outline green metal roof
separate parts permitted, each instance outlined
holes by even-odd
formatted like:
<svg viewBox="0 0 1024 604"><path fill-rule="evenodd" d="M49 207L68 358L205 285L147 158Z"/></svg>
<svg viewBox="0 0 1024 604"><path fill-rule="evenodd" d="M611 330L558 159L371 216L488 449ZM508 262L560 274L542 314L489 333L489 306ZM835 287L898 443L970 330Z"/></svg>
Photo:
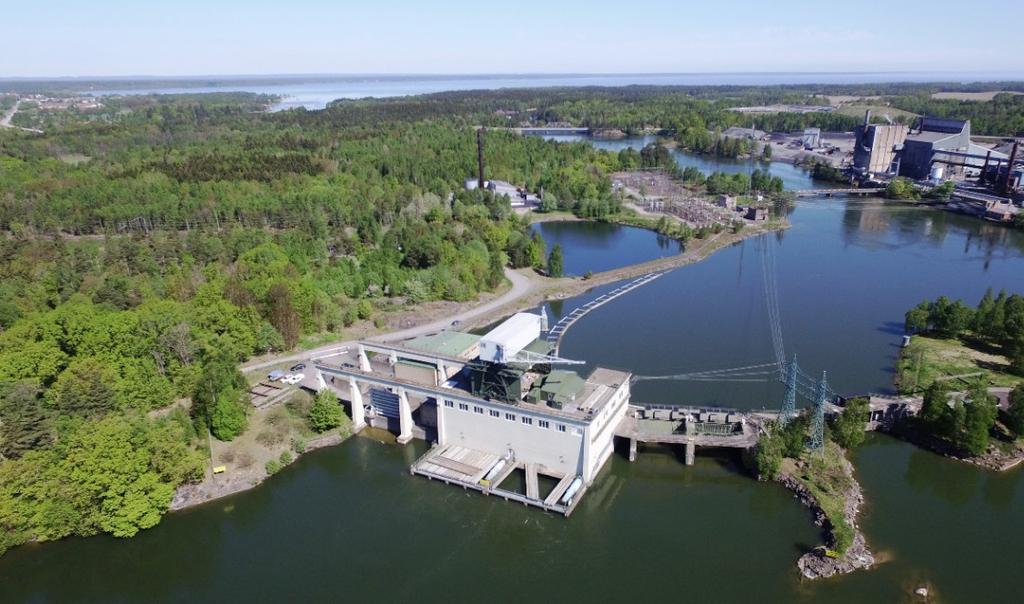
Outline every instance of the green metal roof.
<svg viewBox="0 0 1024 604"><path fill-rule="evenodd" d="M571 401L583 388L585 384L585 380L575 373L570 371L556 370L550 373L544 378L539 387L540 395L539 400L546 400L553 399L563 403Z"/></svg>
<svg viewBox="0 0 1024 604"><path fill-rule="evenodd" d="M543 338L543 337L536 340L525 347L524 350L538 354L548 355L552 353L554 349L554 345Z"/></svg>
<svg viewBox="0 0 1024 604"><path fill-rule="evenodd" d="M455 331L446 330L439 333L415 338L405 343L406 347L427 352L454 357L458 356L476 344L482 336Z"/></svg>

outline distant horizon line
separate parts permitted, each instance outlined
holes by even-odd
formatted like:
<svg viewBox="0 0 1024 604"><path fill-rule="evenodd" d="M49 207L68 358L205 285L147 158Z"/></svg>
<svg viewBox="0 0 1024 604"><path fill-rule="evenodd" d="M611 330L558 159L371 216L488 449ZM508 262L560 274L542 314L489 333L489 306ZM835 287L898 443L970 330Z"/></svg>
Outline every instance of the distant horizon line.
<svg viewBox="0 0 1024 604"><path fill-rule="evenodd" d="M94 81L169 80L192 81L215 78L228 79L262 78L267 79L330 78L436 78L457 77L464 78L519 77L551 78L564 77L629 77L751 75L901 75L934 76L949 75L983 77L987 81L1002 79L1011 80L1024 78L1024 73L1010 73L991 71L927 70L903 69L899 70L855 70L763 71L751 70L729 71L581 72L369 72L251 73L237 73L166 75L144 74L114 75L7 76L0 74L0 81L14 82L53 81Z"/></svg>

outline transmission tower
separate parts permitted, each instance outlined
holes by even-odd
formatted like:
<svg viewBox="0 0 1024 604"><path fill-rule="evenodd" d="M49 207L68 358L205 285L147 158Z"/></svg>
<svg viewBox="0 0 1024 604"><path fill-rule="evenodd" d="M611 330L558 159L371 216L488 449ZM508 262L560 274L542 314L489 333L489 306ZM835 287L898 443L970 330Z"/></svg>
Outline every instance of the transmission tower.
<svg viewBox="0 0 1024 604"><path fill-rule="evenodd" d="M818 395L815 402L811 436L809 447L812 451L823 450L824 442L824 412L829 390L827 384L827 372L823 372L822 377L818 389Z"/></svg>
<svg viewBox="0 0 1024 604"><path fill-rule="evenodd" d="M779 419L779 424L784 427L796 414L797 378L798 367L795 353L793 358L786 371L785 380L786 389L782 408Z"/></svg>

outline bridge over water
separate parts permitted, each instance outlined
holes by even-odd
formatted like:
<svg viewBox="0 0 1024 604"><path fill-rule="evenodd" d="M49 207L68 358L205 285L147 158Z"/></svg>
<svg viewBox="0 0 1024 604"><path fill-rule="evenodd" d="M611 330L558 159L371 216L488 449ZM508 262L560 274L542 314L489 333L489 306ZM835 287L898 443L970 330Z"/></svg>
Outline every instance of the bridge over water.
<svg viewBox="0 0 1024 604"><path fill-rule="evenodd" d="M815 197L819 196L830 197L840 195L869 196L874 195L879 195L884 192L884 189L878 188L869 188L848 187L844 188L832 188L808 189L794 190L795 197Z"/></svg>
<svg viewBox="0 0 1024 604"><path fill-rule="evenodd" d="M590 129L586 127L524 127L522 128L512 128L511 131L521 134L548 135L586 135L590 133Z"/></svg>

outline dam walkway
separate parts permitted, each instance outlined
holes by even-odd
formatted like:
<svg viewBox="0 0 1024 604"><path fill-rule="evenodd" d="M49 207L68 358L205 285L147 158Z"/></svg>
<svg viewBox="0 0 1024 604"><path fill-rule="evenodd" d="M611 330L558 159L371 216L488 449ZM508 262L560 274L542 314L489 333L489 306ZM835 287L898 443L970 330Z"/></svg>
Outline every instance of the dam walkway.
<svg viewBox="0 0 1024 604"><path fill-rule="evenodd" d="M555 346L556 351L565 332L570 326L590 312L660 277L664 273L649 273L602 295L579 307L561 318L547 333L546 340Z"/></svg>

